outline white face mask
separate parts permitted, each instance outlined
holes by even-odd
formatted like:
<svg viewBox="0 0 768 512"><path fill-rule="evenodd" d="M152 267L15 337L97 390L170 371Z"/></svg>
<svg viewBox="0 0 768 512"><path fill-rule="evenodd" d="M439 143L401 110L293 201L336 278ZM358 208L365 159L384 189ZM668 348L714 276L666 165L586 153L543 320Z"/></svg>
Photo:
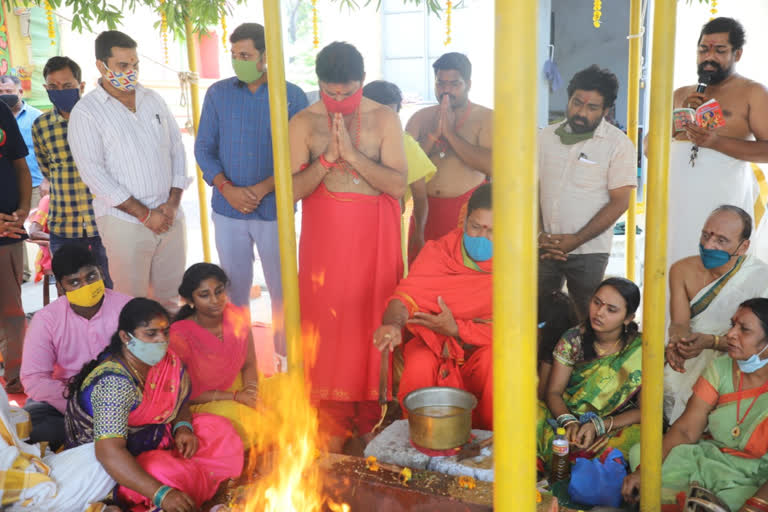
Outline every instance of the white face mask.
<svg viewBox="0 0 768 512"><path fill-rule="evenodd" d="M150 366L153 366L160 362L165 356L167 352L169 344L168 342L159 342L155 343L145 342L139 339L132 334L129 333L130 339L126 345L128 349L133 355L146 364Z"/></svg>
<svg viewBox="0 0 768 512"><path fill-rule="evenodd" d="M746 360L736 360L740 370L744 373L753 373L759 370L768 364L768 359L761 360L759 356L768 348L768 343L761 351L756 354L754 354Z"/></svg>

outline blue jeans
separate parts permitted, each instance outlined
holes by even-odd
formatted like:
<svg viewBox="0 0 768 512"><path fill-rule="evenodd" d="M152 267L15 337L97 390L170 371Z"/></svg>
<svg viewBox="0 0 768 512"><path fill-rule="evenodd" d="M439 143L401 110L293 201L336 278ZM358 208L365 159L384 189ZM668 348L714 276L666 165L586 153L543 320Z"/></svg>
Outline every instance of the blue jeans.
<svg viewBox="0 0 768 512"><path fill-rule="evenodd" d="M108 262L106 251L99 236L76 238L66 238L50 233L49 247L52 257L59 248L66 244L74 244L88 248L93 253L96 258L97 262L101 269L106 287L112 289L113 283L109 273Z"/></svg>
<svg viewBox="0 0 768 512"><path fill-rule="evenodd" d="M273 331L275 352L282 355L286 355L286 345L282 309L282 288L277 221L247 220L230 218L214 212L212 216L215 226L215 240L221 266L229 278L229 297L231 302L238 306L248 306L250 302L250 290L252 285L254 256L253 245L257 247L271 301Z"/></svg>

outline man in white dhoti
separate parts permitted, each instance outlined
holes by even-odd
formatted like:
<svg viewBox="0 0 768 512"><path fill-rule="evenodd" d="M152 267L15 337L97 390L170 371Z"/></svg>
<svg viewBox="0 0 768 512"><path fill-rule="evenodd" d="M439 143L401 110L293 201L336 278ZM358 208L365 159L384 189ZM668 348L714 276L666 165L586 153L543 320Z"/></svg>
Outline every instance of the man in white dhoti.
<svg viewBox="0 0 768 512"><path fill-rule="evenodd" d="M713 359L728 350L724 336L731 326L730 319L742 302L753 297L768 297L768 265L748 253L753 219L742 209L732 205L723 205L713 211L700 232L699 255L685 258L672 265L669 276L671 321L666 356L668 364L665 368L664 391L664 410L671 423L681 415L692 392L692 388L701 373Z"/></svg>
<svg viewBox="0 0 768 512"><path fill-rule="evenodd" d="M735 205L752 214L759 194L757 183L749 162L768 162L768 91L765 86L735 73L735 64L742 56L745 34L742 25L734 19L721 17L710 21L703 26L698 43L698 68L699 82L708 84L703 92L697 92L697 85L688 85L675 90L673 107L695 109L711 99L716 99L721 106L725 125L711 130L692 124L676 134L671 149L669 172L669 203L668 264L695 253L700 222L711 210L721 204Z"/></svg>
<svg viewBox="0 0 768 512"><path fill-rule="evenodd" d="M92 442L54 455L49 450L47 455L42 452L44 445L38 444L30 445L20 440L4 390L0 387L0 509L4 511L53 512L81 512L94 503L90 511L108 511L108 507L95 503L107 496L116 484L103 468L96 458Z"/></svg>

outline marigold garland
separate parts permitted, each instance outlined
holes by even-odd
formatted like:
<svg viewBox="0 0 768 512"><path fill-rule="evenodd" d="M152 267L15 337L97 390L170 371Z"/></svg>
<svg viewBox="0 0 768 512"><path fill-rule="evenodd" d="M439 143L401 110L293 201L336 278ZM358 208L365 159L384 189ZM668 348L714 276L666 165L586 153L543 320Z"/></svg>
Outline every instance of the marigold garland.
<svg viewBox="0 0 768 512"><path fill-rule="evenodd" d="M312 6L312 13L313 35L313 46L316 50L319 46L318 17L317 4L317 0L311 0Z"/></svg>
<svg viewBox="0 0 768 512"><path fill-rule="evenodd" d="M222 37L221 41L223 46L226 51L227 47L227 32L226 15L222 13L221 18Z"/></svg>
<svg viewBox="0 0 768 512"><path fill-rule="evenodd" d="M710 20L714 19L717 15L717 0L711 0L711 7L710 11L712 16L711 15Z"/></svg>
<svg viewBox="0 0 768 512"><path fill-rule="evenodd" d="M161 23L160 27L163 41L163 46L164 60L165 64L169 64L168 49L168 29L167 18L164 10L162 10L162 6L166 0L160 0L161 10Z"/></svg>
<svg viewBox="0 0 768 512"><path fill-rule="evenodd" d="M601 0L594 0L593 7L593 25L595 28L599 28L601 24L601 19L602 11L601 13L602 4Z"/></svg>
<svg viewBox="0 0 768 512"><path fill-rule="evenodd" d="M451 27L452 5L452 0L446 0L446 7L445 11L446 15L446 39L444 43L446 47L451 43L452 39L451 38Z"/></svg>
<svg viewBox="0 0 768 512"><path fill-rule="evenodd" d="M50 40L50 44L55 47L56 44L56 33L54 15L53 10L48 0L45 0L45 8L47 20L48 33Z"/></svg>

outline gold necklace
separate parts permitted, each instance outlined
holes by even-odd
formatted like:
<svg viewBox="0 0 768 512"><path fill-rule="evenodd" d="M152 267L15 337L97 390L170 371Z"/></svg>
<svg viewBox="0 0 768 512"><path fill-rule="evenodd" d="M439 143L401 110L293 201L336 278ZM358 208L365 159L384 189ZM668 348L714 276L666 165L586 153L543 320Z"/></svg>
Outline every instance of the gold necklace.
<svg viewBox="0 0 768 512"><path fill-rule="evenodd" d="M595 340L593 343L596 352L599 357L602 357L612 352L618 345L621 341L622 341L620 337L609 349L602 349L599 344Z"/></svg>
<svg viewBox="0 0 768 512"><path fill-rule="evenodd" d="M198 325L207 331L212 334L221 341L223 341L223 321L215 331L208 328L200 324L198 320L197 313L195 313L193 317L193 321Z"/></svg>
<svg viewBox="0 0 768 512"><path fill-rule="evenodd" d="M138 380L141 387L143 388L145 384L145 379L141 374L134 366L130 361L128 357L123 357L123 359L127 364L129 368L129 372L130 370Z"/></svg>

